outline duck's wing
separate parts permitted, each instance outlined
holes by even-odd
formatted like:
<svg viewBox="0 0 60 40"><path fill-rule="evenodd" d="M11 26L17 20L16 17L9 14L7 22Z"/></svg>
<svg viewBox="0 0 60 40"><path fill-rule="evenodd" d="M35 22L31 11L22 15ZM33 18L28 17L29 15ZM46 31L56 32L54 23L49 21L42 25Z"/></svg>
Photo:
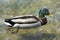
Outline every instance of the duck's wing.
<svg viewBox="0 0 60 40"><path fill-rule="evenodd" d="M39 21L39 19L37 17L33 16L21 16L23 17L13 18L10 20L16 23L33 23Z"/></svg>

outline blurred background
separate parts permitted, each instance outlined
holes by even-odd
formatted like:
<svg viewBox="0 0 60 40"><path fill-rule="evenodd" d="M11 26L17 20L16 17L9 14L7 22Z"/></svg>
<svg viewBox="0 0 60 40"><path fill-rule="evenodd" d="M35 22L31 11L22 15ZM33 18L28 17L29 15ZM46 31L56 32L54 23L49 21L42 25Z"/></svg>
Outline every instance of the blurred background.
<svg viewBox="0 0 60 40"><path fill-rule="evenodd" d="M0 0L0 40L60 40L60 0ZM9 18L22 15L28 15L26 14L30 15L30 14L34 15L38 17L38 15L40 8L44 8L44 7L48 8L51 14L52 13L55 17L56 18L47 17L48 19L48 23L45 25L37 28L27 29L19 29L19 32L15 34L11 34L11 32L16 31L16 28L11 28L8 32L7 30L8 26L4 25L3 23L6 18Z"/></svg>

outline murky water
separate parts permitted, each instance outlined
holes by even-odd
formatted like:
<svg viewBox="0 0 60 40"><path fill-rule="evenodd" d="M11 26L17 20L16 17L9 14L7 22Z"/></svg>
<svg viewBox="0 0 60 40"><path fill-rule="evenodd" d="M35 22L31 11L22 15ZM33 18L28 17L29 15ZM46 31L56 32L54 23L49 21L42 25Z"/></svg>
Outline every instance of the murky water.
<svg viewBox="0 0 60 40"><path fill-rule="evenodd" d="M0 40L60 40L60 0L0 0ZM30 14L34 15L38 17L38 15L40 8L43 8L41 7L45 7L49 9L50 13L52 13L55 17L56 18L47 17L48 21L49 22L45 25L37 28L27 29L19 29L19 32L15 34L12 34L12 32L16 31L16 28L12 28L9 30L7 30L8 28L9 27L3 24L4 20L4 19L8 18L22 15L26 14Z"/></svg>

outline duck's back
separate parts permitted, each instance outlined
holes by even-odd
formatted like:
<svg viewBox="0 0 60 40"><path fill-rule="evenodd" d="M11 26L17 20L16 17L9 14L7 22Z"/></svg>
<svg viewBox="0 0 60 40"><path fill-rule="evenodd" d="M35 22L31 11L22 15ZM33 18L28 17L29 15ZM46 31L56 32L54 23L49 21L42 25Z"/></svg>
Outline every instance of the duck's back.
<svg viewBox="0 0 60 40"><path fill-rule="evenodd" d="M19 16L21 17L14 18L13 17L11 21L15 22L16 23L33 23L38 21L40 20L36 17L34 16Z"/></svg>
<svg viewBox="0 0 60 40"><path fill-rule="evenodd" d="M33 18L29 18L23 19L19 18L21 19L14 19L10 21L17 22L33 22L37 21L37 20Z"/></svg>

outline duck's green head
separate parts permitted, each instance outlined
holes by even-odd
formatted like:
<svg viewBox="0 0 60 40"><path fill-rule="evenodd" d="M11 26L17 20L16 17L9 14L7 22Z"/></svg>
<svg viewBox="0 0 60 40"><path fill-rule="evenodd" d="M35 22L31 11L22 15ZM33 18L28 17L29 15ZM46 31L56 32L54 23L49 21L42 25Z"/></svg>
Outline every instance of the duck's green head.
<svg viewBox="0 0 60 40"><path fill-rule="evenodd" d="M44 15L47 15L51 17L55 17L50 13L49 14L49 10L46 8L42 8L41 10L40 8L39 14L39 18L42 18L46 16Z"/></svg>

